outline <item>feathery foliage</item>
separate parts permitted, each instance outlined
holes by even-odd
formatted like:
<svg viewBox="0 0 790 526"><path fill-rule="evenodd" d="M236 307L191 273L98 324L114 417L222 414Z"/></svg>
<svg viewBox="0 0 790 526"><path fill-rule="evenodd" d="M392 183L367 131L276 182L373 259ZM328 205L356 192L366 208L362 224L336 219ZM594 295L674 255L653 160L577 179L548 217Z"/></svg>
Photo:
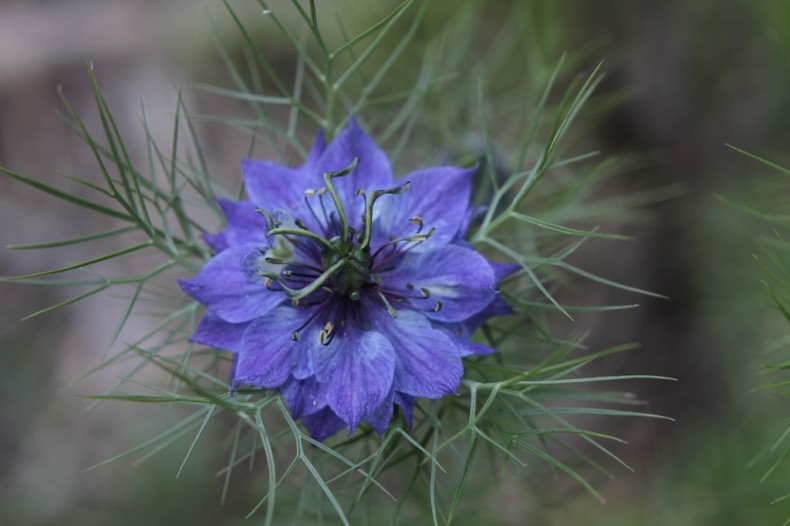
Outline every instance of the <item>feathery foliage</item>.
<svg viewBox="0 0 790 526"><path fill-rule="evenodd" d="M758 220L763 227L767 227L769 231L756 237L760 252L754 256L766 276L764 285L772 306L784 320L790 323L790 243L786 240L790 229L790 217L785 214L788 185L790 170L768 160L735 147L731 147L736 151L768 167L772 172L771 185L771 202L748 206L720 197L724 201ZM784 397L790 395L790 381L787 377L787 371L790 367L790 361L787 357L787 351L790 344L790 333L770 343L767 352L780 356L764 366L766 372L772 380L758 390ZM790 454L790 423L787 423L773 444L753 459L750 465L767 464L767 468L760 482L766 481L782 464ZM790 497L790 493L775 499L774 503L782 501ZM784 523L790 525L790 518ZM790 422L787 417L784 422Z"/></svg>
<svg viewBox="0 0 790 526"><path fill-rule="evenodd" d="M69 245L84 246L88 253L93 242L118 237L124 247L75 263L11 278L22 283L82 287L83 293L30 315L41 315L111 289L125 292L127 305L110 341L111 353L89 373L124 364L128 369L112 389L91 399L186 405L195 411L148 441L101 464L132 456L144 461L174 443L183 444L185 464L196 447L205 446L207 430L227 433L228 463L217 475L224 479L224 493L231 492L233 471L263 460L260 501L249 510L269 525L286 516L303 523L378 524L385 515L395 524L429 509L433 524L475 522L475 513L486 512L464 497L497 490L491 483L506 471L534 473L533 461L571 479L602 501L588 473L610 473L604 464L629 469L613 450L619 438L575 423L581 418L637 417L662 418L642 411L632 395L611 390L618 381L656 379L652 376L597 376L586 373L591 362L633 348L631 344L589 353L581 337L557 338L551 317L589 310L614 310L630 306L582 307L562 304L563 286L572 277L644 294L652 294L586 271L573 262L573 255L585 242L618 237L589 227L615 221L652 196L635 194L607 202L594 200L594 184L629 168L631 159L601 158L594 152L571 153L583 142L576 119L611 102L593 95L601 77L600 66L569 82L566 71L580 69L589 57L583 52L560 56L549 51L551 36L522 27L534 7L516 3L511 30L502 30L489 49L477 49L475 33L488 30L472 2L462 2L440 31L425 31L436 20L427 1L404 0L359 33L346 33L354 9L295 0L272 5L260 0L253 17L224 1L224 13L241 36L241 56L217 37L217 47L235 87L196 86L202 92L247 103L249 119L192 113L179 93L171 138L165 146L155 140L142 110L148 157L142 164L131 156L91 68L89 74L101 129L89 130L64 95L62 99L73 126L95 158L100 180L61 174L96 193L91 200L3 168L6 176L115 221L113 229L63 240L8 247L15 249L53 249ZM469 358L459 395L416 404L413 428L397 421L380 439L365 425L352 436L317 442L294 421L278 392L262 390L230 391L228 354L190 344L200 307L177 289L173 280L192 276L212 254L200 238L222 220L215 196L239 197L241 190L224 188L210 175L200 143L199 126L226 125L248 133L251 152L262 151L278 162L297 162L306 155L306 140L322 127L329 139L336 135L347 115L355 115L389 152L398 173L438 158L451 163L481 163L475 200L488 208L473 228L468 241L494 259L518 263L520 270L505 280L502 292L517 314L486 324L476 337L501 351L496 356ZM261 43L261 30L277 31L293 50L292 78L271 61ZM124 327L132 315L151 317L149 332L121 344ZM143 256L148 268L137 275L119 273L106 263ZM164 382L150 381L152 368L164 372ZM514 62L532 75L513 74Z"/></svg>

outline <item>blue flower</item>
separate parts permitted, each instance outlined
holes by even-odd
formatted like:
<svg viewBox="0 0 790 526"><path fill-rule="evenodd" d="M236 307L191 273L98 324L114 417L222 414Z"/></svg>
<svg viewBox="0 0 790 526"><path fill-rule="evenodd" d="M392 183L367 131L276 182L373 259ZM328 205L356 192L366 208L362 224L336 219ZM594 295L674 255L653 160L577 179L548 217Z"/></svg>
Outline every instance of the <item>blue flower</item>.
<svg viewBox="0 0 790 526"><path fill-rule="evenodd" d="M305 163L296 169L265 161L244 160L242 169L249 201L218 201L227 219L227 230L204 237L216 254L193 279L179 282L185 292L208 308L192 340L236 353L232 383L280 390L294 418L300 418L313 437L321 441L344 427L351 432L365 420L381 435L387 427L398 405L410 425L416 397L436 399L456 392L463 374L462 356L493 353L493 348L470 342L468 337L489 317L511 312L496 290L499 280L514 270L512 265L491 264L464 241L474 169L439 167L416 171L400 179L393 179L387 157L351 118L348 125L328 146L320 133Z"/></svg>

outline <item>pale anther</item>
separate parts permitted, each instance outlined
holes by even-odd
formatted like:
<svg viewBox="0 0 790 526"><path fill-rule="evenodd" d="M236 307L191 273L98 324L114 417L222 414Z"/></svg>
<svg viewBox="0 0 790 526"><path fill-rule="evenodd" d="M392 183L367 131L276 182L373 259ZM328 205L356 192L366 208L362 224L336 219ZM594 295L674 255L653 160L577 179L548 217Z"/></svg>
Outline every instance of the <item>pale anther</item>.
<svg viewBox="0 0 790 526"><path fill-rule="evenodd" d="M326 345L329 343L334 332L334 324L332 321L328 321L320 332L319 337L320 341L322 345Z"/></svg>

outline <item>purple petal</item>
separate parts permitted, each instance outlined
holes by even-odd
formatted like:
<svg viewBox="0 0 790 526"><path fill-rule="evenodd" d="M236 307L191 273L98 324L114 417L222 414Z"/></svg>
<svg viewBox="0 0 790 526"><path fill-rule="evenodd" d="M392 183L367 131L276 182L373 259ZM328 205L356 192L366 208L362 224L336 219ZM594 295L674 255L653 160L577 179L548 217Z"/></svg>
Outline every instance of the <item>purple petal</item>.
<svg viewBox="0 0 790 526"><path fill-rule="evenodd" d="M298 368L306 369L311 368L312 339L302 335L295 341L291 334L302 326L312 315L311 309L288 306L282 306L273 310L250 325L244 334L241 348L236 366L235 384L247 384L270 388L278 387L285 383L294 371Z"/></svg>
<svg viewBox="0 0 790 526"><path fill-rule="evenodd" d="M410 181L410 189L402 195L385 196L380 201L379 221L374 244L376 247L388 241L391 237L400 238L417 233L417 227L408 220L415 216L422 219L424 232L435 228L432 238L418 246L417 250L426 250L439 245L449 243L454 240L467 213L471 191L471 180L477 168L464 169L453 167L437 167L414 172L402 178L403 182Z"/></svg>
<svg viewBox="0 0 790 526"><path fill-rule="evenodd" d="M471 248L471 245L467 242L465 238L471 224L480 220L481 220L488 208L486 205L479 205L469 209L465 214L463 220L460 225L454 242Z"/></svg>
<svg viewBox="0 0 790 526"><path fill-rule="evenodd" d="M493 354L496 350L486 345L469 341L470 332L466 331L461 332L458 328L454 329L444 326L437 326L436 328L441 330L450 337L458 350L459 356L463 357L472 356L483 356Z"/></svg>
<svg viewBox="0 0 790 526"><path fill-rule="evenodd" d="M496 353L496 349L493 348L486 345L472 342L465 342L464 346L459 346L462 352L462 356L466 357L467 356L477 355L478 356L485 356Z"/></svg>
<svg viewBox="0 0 790 526"><path fill-rule="evenodd" d="M287 298L282 291L268 290L261 281L251 280L241 267L246 255L257 250L254 245L243 245L238 247L229 248L213 257L193 279L185 281L181 280L177 281L182 289L195 300L209 307L210 310L226 321L233 323L246 322L262 316Z"/></svg>
<svg viewBox="0 0 790 526"><path fill-rule="evenodd" d="M313 438L320 442L333 435L346 426L346 422L339 418L330 408L327 407L313 414L304 416L301 420Z"/></svg>
<svg viewBox="0 0 790 526"><path fill-rule="evenodd" d="M202 237L205 243L216 253L220 252L228 248L229 244L226 240L224 231L219 233L204 233Z"/></svg>
<svg viewBox="0 0 790 526"><path fill-rule="evenodd" d="M368 309L374 321L374 327L384 333L391 344L397 357L395 372L394 387L397 392L417 397L440 398L456 391L463 373L463 366L457 349L449 337L443 332L433 328L425 317L418 313L406 310L400 310L397 319L391 319L385 309L372 306Z"/></svg>
<svg viewBox="0 0 790 526"><path fill-rule="evenodd" d="M269 242L265 233L265 222L262 216L256 212L256 207L252 202L246 201L239 202L222 199L217 199L218 204L222 210L227 220L227 228L221 233L208 233L203 236L205 241L216 253L233 246L248 244L256 244L262 247L268 246Z"/></svg>
<svg viewBox="0 0 790 526"><path fill-rule="evenodd" d="M385 397L384 401L376 409L366 416L365 420L370 424L380 437L381 437L388 427L392 419L394 408L393 402L394 400L394 392L390 391L389 395Z"/></svg>
<svg viewBox="0 0 790 526"><path fill-rule="evenodd" d="M394 402L402 409L404 418L409 428L411 428L413 424L413 408L415 404L415 398L409 395L404 394L396 392L394 398Z"/></svg>
<svg viewBox="0 0 790 526"><path fill-rule="evenodd" d="M389 341L379 332L350 329L343 334L338 334L331 343L318 351L315 360L315 371L316 379L329 385L327 393L328 405L337 415L347 423L350 432L368 415L374 411L391 391L395 366L395 357Z"/></svg>
<svg viewBox="0 0 790 526"><path fill-rule="evenodd" d="M486 345L468 341L471 337L489 318L504 315L512 314L513 310L510 306L501 296L497 295L493 301L480 312L461 322L455 323L439 323L434 325L443 331L452 339L462 356L477 355L488 355L497 351ZM500 269L504 265L499 265Z"/></svg>
<svg viewBox="0 0 790 526"><path fill-rule="evenodd" d="M510 306L501 296L497 295L493 301L481 311L462 322L470 336L472 334L490 318L500 316L512 314L513 310Z"/></svg>
<svg viewBox="0 0 790 526"><path fill-rule="evenodd" d="M477 355L487 355L496 352L496 350L484 344L475 343L468 341L471 337L489 318L512 314L514 310L500 295L496 295L492 302L479 312L459 323L449 324L437 324L437 328L444 330L454 341L462 356ZM494 271L495 277L497 283L522 267L518 264L490 263Z"/></svg>
<svg viewBox="0 0 790 526"><path fill-rule="evenodd" d="M315 173L308 172L301 169L284 166L273 162L250 159L244 159L242 163L242 171L246 189L251 201L254 205L270 212L283 211L301 219L305 216L307 211L304 199L305 191L310 188L320 188L323 184L319 176Z"/></svg>
<svg viewBox="0 0 790 526"><path fill-rule="evenodd" d="M393 296L406 298L414 308L421 311L429 318L444 322L454 322L463 321L486 307L495 297L495 275L491 265L479 254L473 250L456 245L444 245L430 251L417 254L410 253L399 262L393 270L377 273L382 280L382 290Z"/></svg>
<svg viewBox="0 0 790 526"><path fill-rule="evenodd" d="M349 223L355 228L359 229L361 225L361 217L364 210L364 199L360 196L355 195L356 190L361 189L367 191L385 189L393 186L391 170L388 158L376 144L357 124L353 118L349 118L348 126L338 134L316 162L314 166L317 174L322 177L324 173L340 171L348 167L356 157L359 161L353 172L343 177L333 179L333 183L344 206Z"/></svg>
<svg viewBox="0 0 790 526"><path fill-rule="evenodd" d="M324 131L320 130L304 164L301 166L302 171L313 173L319 172L316 166L318 160L326 149L326 145Z"/></svg>
<svg viewBox="0 0 790 526"><path fill-rule="evenodd" d="M267 161L261 161L253 159L246 159L242 161L242 171L246 189L254 206L261 208L271 213L284 212L289 216L298 218L310 227L315 230L318 225L314 224L313 218L305 201L305 191L309 189L318 189L324 186L321 171L316 165L326 149L323 131L320 131L312 148L304 164L298 168L294 168Z"/></svg>
<svg viewBox="0 0 790 526"><path fill-rule="evenodd" d="M251 322L238 323L229 323L210 311L205 314L190 341L219 349L237 352L241 349L241 345L244 332Z"/></svg>
<svg viewBox="0 0 790 526"><path fill-rule="evenodd" d="M313 376L302 380L292 378L279 388L294 418L302 418L307 415L314 414L327 406L327 384L319 383Z"/></svg>
<svg viewBox="0 0 790 526"><path fill-rule="evenodd" d="M496 284L498 284L504 279L522 268L520 264L514 263L509 263L489 262L489 263L494 271Z"/></svg>
<svg viewBox="0 0 790 526"><path fill-rule="evenodd" d="M328 193L306 197L306 191L310 189L315 190L323 188L324 184L321 174L314 165L318 160L310 161L312 171L308 172L305 168L296 169L269 162L249 160L242 162L246 188L252 202L259 207L275 215L288 226L293 226L293 219L299 219L309 230L325 236L334 235L327 226L331 224L329 217L336 209Z"/></svg>

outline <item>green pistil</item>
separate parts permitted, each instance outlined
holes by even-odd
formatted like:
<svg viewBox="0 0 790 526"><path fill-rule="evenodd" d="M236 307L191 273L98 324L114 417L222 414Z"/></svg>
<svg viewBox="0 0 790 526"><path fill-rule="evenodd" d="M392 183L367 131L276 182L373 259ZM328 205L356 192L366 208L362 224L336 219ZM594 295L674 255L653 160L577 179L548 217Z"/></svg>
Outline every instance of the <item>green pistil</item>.
<svg viewBox="0 0 790 526"><path fill-rule="evenodd" d="M267 231L267 236L280 235L292 235L312 240L319 244L326 250L333 250L334 248L332 244L322 237L308 230L299 228L299 229L284 227L279 227Z"/></svg>
<svg viewBox="0 0 790 526"><path fill-rule="evenodd" d="M392 194L399 195L405 193L410 188L410 182L406 182L404 185L384 190L376 190L366 196L366 206L364 224L364 234L360 246L365 249L368 249L371 240L372 228L372 212L375 201L383 195Z"/></svg>
<svg viewBox="0 0 790 526"><path fill-rule="evenodd" d="M349 229L347 218L342 204L335 188L332 182L333 178L346 176L354 171L360 159L356 156L353 161L345 168L339 171L324 173L323 177L327 188L338 212L342 235L341 239L346 240L348 239Z"/></svg>
<svg viewBox="0 0 790 526"><path fill-rule="evenodd" d="M300 289L293 289L287 286L283 278L278 273L265 271L259 273L262 277L269 278L278 283L292 300L298 301L305 298L317 290L332 277L334 273L341 269L345 262L342 258L326 270L317 278L308 285Z"/></svg>
<svg viewBox="0 0 790 526"><path fill-rule="evenodd" d="M298 218L293 219L296 227L285 227L267 211L259 210L266 220L268 236L281 236L294 244L298 243L293 237L308 239L316 243L321 248L321 265L324 271L305 287L298 289L290 288L283 277L287 270L282 273L259 270L259 274L264 277L267 289L276 281L295 305L322 287L331 293L345 295L354 302L361 298L361 290L367 285L375 286L381 283L380 278L370 273L374 257L371 253L370 245L372 238L373 208L378 198L388 194L402 194L409 189L410 183L388 189L373 191L365 195L364 232L356 233L348 222L348 217L333 182L334 178L352 174L360 161L356 157L347 167L339 171L324 173L323 178L326 185L325 189L305 191L305 197L329 192L336 209L341 234L329 240L309 230ZM418 234L391 241L383 246L403 242L421 242L431 236L433 229L426 234L419 233L422 228L422 218L414 217L408 220L418 226ZM287 265L289 260L270 253L265 259L270 264ZM391 316L396 318L397 312L381 292L377 291ZM322 342L331 340L334 326L324 328ZM298 340L298 330L291 337ZM356 194L365 194L361 189Z"/></svg>

